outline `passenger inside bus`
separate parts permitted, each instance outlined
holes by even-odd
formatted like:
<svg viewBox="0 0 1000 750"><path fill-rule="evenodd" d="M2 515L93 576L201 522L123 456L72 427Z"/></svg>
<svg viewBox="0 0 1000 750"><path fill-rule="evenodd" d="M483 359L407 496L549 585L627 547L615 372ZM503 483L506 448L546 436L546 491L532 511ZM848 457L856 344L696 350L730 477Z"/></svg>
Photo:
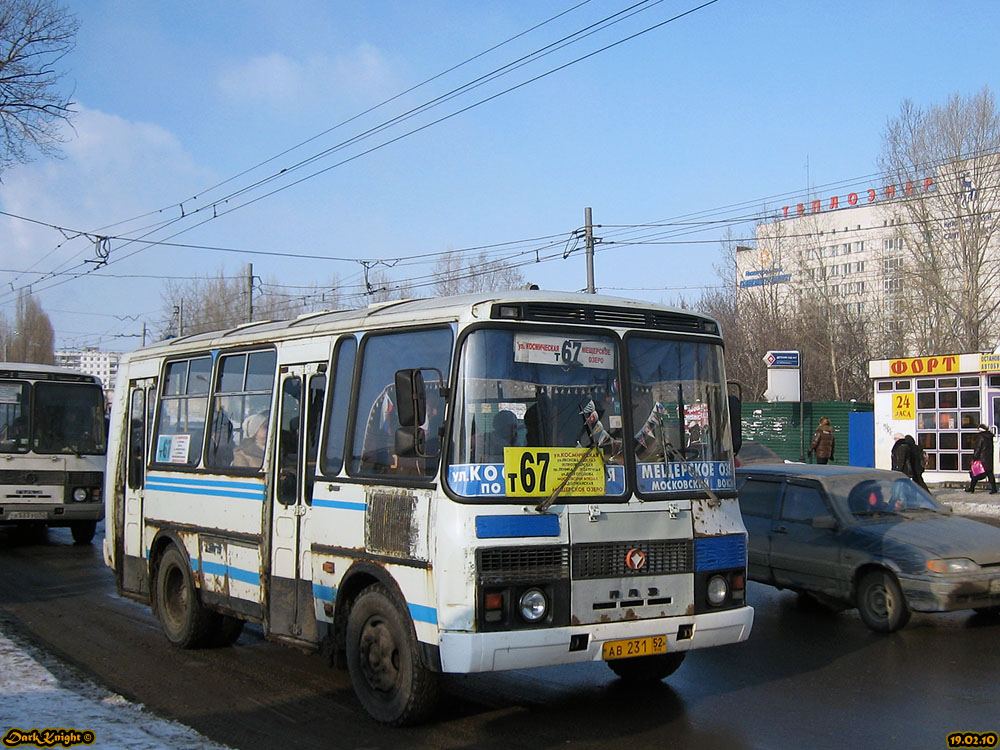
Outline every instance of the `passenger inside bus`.
<svg viewBox="0 0 1000 750"><path fill-rule="evenodd" d="M493 418L490 432L486 434L483 460L488 463L502 463L504 459L504 447L515 447L518 430L518 417L510 410L500 410Z"/></svg>
<svg viewBox="0 0 1000 750"><path fill-rule="evenodd" d="M244 419L243 428L244 437L234 451L232 466L239 467L260 468L263 462L264 452L266 446L269 412L258 412Z"/></svg>

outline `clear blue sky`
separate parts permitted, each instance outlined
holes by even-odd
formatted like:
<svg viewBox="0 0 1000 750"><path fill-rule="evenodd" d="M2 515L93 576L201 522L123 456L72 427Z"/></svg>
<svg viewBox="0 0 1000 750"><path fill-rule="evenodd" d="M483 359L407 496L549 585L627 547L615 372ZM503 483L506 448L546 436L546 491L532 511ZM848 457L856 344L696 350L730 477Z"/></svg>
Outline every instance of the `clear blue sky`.
<svg viewBox="0 0 1000 750"><path fill-rule="evenodd" d="M30 283L56 327L57 347L134 348L144 319L154 326L162 318L164 278L242 272L247 261L266 281L295 286L334 278L356 286L362 266L348 259L386 259L523 241L491 252L557 254L557 259L520 268L525 278L546 288L577 290L587 283L582 252L563 260L561 250L591 205L601 244L596 259L596 286L607 293L675 303L720 282L714 272L727 222L694 230L630 231L629 225L749 215L813 188L820 196L844 191L833 183L871 184L885 124L907 97L922 107L988 88L1000 95L1000 2L984 1L835 2L722 0L437 124L429 123L698 6L699 0L665 0L622 22L247 193L213 205L214 201L309 158L628 7L626 1L592 1L338 129L324 131L578 4L579 0L501 3L272 0L216 1L75 0L67 4L81 23L76 50L63 61L79 112L60 159L43 158L6 172L0 185L0 209L40 223L0 217L0 309L13 319L13 290ZM76 270L95 255L91 242L70 232L138 237L154 222L181 217L149 237L178 243L347 259L282 258L207 250L110 242L110 264L80 278L23 273ZM429 261L383 269L396 280L430 273ZM427 124L427 128L339 166L338 162ZM315 136L315 140L240 177L240 173ZM680 244L626 244L651 233ZM130 223L108 226L159 209L165 210Z"/></svg>

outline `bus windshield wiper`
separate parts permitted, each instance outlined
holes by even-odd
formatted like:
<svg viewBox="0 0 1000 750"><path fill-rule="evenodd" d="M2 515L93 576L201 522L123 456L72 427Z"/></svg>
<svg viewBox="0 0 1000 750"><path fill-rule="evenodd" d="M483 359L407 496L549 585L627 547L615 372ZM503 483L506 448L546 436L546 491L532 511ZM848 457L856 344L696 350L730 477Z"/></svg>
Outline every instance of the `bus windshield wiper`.
<svg viewBox="0 0 1000 750"><path fill-rule="evenodd" d="M597 452L603 467L604 463L603 454L598 451L600 447L610 441L614 444L613 439L603 426L599 419L593 399L582 406L581 413L590 444L587 450L548 497L536 506L535 510L540 513L546 512L559 496L565 487L587 461L592 454Z"/></svg>

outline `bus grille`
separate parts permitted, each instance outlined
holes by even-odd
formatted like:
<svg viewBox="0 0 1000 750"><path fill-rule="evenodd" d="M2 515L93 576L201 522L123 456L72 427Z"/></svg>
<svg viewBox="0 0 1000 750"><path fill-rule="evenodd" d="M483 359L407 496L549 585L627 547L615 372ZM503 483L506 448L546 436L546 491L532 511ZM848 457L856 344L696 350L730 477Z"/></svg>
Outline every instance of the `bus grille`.
<svg viewBox="0 0 1000 750"><path fill-rule="evenodd" d="M527 583L542 580L560 580L569 578L569 549L563 546L552 547L485 548L477 551L479 580L480 584L517 583Z"/></svg>
<svg viewBox="0 0 1000 750"><path fill-rule="evenodd" d="M693 572L693 546L691 540L660 540L654 541L582 544L573 546L572 563L572 576L576 580L685 573ZM646 556L645 566L638 570L629 569L626 560L629 552L634 549L640 549Z"/></svg>

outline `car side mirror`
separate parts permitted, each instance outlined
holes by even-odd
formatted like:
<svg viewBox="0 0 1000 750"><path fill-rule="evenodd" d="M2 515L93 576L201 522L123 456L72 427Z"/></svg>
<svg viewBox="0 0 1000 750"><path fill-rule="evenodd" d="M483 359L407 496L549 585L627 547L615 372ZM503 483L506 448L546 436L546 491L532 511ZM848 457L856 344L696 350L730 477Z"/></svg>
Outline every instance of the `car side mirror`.
<svg viewBox="0 0 1000 750"><path fill-rule="evenodd" d="M813 519L811 524L814 529L827 529L834 530L838 528L838 524L835 518L830 515L825 515L821 516L818 516Z"/></svg>

